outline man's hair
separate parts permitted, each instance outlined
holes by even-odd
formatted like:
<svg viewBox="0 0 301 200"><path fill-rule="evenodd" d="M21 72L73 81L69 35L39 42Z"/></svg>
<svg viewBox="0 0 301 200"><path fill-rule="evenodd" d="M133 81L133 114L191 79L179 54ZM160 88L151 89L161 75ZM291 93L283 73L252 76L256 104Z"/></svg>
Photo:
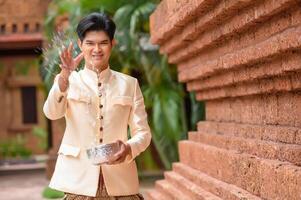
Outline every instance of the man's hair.
<svg viewBox="0 0 301 200"><path fill-rule="evenodd" d="M107 15L105 13L99 12L101 13L95 12L94 12L83 18L82 18L77 27L76 31L78 36L81 41L83 41L87 32L92 31L104 31L109 37L111 41L113 40L116 28L116 26L112 19Z"/></svg>

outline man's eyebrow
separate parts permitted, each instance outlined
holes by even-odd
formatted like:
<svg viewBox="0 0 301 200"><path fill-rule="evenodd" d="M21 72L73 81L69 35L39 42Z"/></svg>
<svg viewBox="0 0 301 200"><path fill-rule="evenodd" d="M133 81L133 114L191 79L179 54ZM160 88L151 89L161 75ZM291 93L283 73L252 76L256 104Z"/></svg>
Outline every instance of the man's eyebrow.
<svg viewBox="0 0 301 200"><path fill-rule="evenodd" d="M109 42L109 39L104 39L106 40L101 40L100 43L103 42ZM86 42L91 43L96 42L91 40L86 40Z"/></svg>
<svg viewBox="0 0 301 200"><path fill-rule="evenodd" d="M109 39L104 39L106 40L99 41L102 42L109 42Z"/></svg>

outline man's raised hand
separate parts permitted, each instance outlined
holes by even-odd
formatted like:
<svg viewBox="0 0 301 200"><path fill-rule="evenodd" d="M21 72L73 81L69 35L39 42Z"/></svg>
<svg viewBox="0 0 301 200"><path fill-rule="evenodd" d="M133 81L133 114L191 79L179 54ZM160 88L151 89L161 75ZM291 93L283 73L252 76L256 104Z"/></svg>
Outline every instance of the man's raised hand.
<svg viewBox="0 0 301 200"><path fill-rule="evenodd" d="M83 58L83 53L78 54L75 58L72 57L73 47L73 43L71 42L68 48L63 48L63 49L60 53L60 57L61 61L60 68L63 70L69 71L69 73L70 73L77 68L79 64Z"/></svg>

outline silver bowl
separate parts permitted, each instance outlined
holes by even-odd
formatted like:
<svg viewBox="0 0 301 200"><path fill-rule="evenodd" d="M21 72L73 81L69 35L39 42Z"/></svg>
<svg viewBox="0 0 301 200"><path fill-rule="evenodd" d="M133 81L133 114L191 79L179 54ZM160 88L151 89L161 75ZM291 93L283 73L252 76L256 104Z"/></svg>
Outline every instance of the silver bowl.
<svg viewBox="0 0 301 200"><path fill-rule="evenodd" d="M88 157L91 161L93 164L98 165L103 164L109 161L112 156L119 151L119 147L118 143L111 143L107 144L104 144L98 145L94 147L87 149L86 152Z"/></svg>

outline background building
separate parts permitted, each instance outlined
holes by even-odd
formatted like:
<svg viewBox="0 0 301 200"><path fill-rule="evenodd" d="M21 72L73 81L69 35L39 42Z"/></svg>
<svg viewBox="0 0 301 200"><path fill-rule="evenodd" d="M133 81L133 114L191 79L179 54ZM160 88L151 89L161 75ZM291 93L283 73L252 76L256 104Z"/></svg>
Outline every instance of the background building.
<svg viewBox="0 0 301 200"><path fill-rule="evenodd" d="M45 94L39 72L39 68L41 49L43 45L43 26L44 16L46 13L49 0L0 0L0 91L0 141L3 142L10 138L15 138L17 134L22 136L25 140L26 144L26 148L30 149L33 153L45 153L39 144L39 139L32 132L33 127L37 126L45 130L47 129L47 121L43 114L42 109L43 103L45 98Z"/></svg>

